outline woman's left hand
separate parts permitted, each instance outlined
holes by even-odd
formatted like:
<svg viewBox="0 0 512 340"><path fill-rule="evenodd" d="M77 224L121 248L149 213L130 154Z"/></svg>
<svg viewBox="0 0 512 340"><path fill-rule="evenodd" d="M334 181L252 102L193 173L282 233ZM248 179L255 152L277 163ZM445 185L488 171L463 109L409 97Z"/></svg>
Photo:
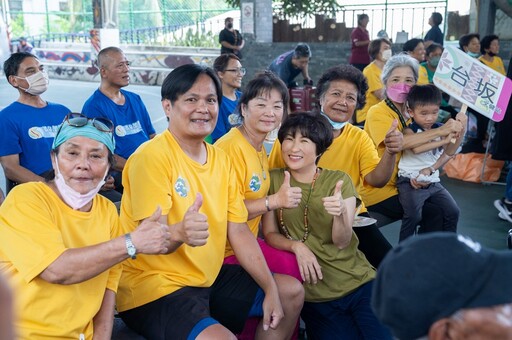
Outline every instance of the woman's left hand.
<svg viewBox="0 0 512 340"><path fill-rule="evenodd" d="M397 128L399 122L395 119L392 124L385 137L384 142L387 152L392 155L396 154L401 152L403 148L403 134Z"/></svg>
<svg viewBox="0 0 512 340"><path fill-rule="evenodd" d="M343 181L341 180L336 183L336 186L334 192L332 196L322 198L322 200L324 207L328 213L334 216L340 216L346 213L347 209L343 198L341 194L341 190L343 185Z"/></svg>

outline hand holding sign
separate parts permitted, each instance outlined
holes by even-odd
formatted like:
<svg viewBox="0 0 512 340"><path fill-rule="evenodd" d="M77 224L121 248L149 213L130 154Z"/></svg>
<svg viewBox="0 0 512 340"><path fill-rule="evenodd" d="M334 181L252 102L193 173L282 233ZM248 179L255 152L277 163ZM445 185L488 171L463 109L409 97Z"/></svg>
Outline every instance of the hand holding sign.
<svg viewBox="0 0 512 340"><path fill-rule="evenodd" d="M485 116L497 122L502 120L506 111L512 92L512 81L506 77L483 64L477 59L471 57L453 46L446 46L433 78L434 83L437 87L451 96Z"/></svg>

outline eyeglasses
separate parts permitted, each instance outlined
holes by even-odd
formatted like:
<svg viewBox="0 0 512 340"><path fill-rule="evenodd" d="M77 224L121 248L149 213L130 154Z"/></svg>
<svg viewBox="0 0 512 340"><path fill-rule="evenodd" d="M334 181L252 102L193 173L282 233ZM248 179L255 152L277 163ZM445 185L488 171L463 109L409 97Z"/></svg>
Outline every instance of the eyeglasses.
<svg viewBox="0 0 512 340"><path fill-rule="evenodd" d="M114 125L112 121L108 119L100 117L94 118L90 118L80 113L70 113L64 118L63 123L66 123L71 126L76 127L82 127L87 125L90 120L93 127L102 132L106 132L111 133L114 131Z"/></svg>
<svg viewBox="0 0 512 340"><path fill-rule="evenodd" d="M242 67L240 68L230 69L226 69L225 72L231 72L239 74L243 76L246 74L246 68Z"/></svg>

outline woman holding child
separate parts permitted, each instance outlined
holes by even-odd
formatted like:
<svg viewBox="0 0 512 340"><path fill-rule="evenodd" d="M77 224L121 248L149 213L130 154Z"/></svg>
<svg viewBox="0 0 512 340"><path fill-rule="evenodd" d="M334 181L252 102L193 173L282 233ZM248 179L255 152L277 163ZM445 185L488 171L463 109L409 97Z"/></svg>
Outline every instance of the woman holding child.
<svg viewBox="0 0 512 340"><path fill-rule="evenodd" d="M406 106L406 99L411 87L416 84L418 77L418 62L406 54L399 54L392 57L386 64L383 70L382 79L386 89L386 99L375 105L369 110L364 129L368 134L375 144L381 157L387 153L385 139L390 124L397 122L397 129L402 132L412 121ZM401 153L396 156L394 170L390 180L384 187L378 189L365 183L361 194L370 212L378 213L392 220L402 219L403 210L398 198L397 183L398 164L400 159ZM464 125L461 121L449 119L443 126L420 133L405 135L403 142L403 150L411 149L425 144L436 138L445 138L450 135L458 135L463 133ZM440 230L442 223L442 211L434 204L427 200L423 208L422 228L426 231ZM418 188L426 185L413 180L411 183Z"/></svg>

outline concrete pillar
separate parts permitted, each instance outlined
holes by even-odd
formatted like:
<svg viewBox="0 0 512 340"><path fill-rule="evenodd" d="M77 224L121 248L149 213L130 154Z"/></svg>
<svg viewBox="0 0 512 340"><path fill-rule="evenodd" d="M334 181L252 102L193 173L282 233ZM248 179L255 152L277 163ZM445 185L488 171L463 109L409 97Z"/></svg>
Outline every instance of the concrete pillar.
<svg viewBox="0 0 512 340"><path fill-rule="evenodd" d="M494 33L495 20L496 14L496 6L493 0L480 0L478 9L477 18L477 30L481 37Z"/></svg>
<svg viewBox="0 0 512 340"><path fill-rule="evenodd" d="M244 34L244 38L258 42L265 42L272 43L272 37L273 21L272 14L272 0L241 0L240 6L241 8L242 33Z"/></svg>

